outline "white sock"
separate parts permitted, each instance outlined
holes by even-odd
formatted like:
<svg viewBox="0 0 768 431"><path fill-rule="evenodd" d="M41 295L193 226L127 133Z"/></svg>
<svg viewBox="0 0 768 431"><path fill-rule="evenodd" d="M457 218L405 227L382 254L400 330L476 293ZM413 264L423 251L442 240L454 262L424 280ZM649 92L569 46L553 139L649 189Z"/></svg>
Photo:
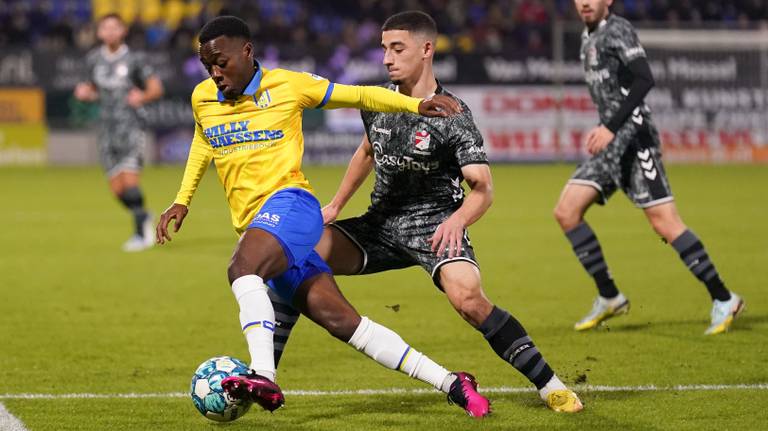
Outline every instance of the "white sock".
<svg viewBox="0 0 768 431"><path fill-rule="evenodd" d="M546 400L547 396L551 391L558 390L567 389L563 382L556 376L558 375L553 375L553 376L546 385L539 390L539 394L542 400Z"/></svg>
<svg viewBox="0 0 768 431"><path fill-rule="evenodd" d="M248 275L237 278L232 284L232 290L240 307L240 321L248 346L251 357L250 367L259 375L275 381L276 373L274 361L274 350L273 341L275 326L275 317L274 310L268 295L267 287L261 278L255 275Z"/></svg>
<svg viewBox="0 0 768 431"><path fill-rule="evenodd" d="M429 384L437 389L447 393L450 388L451 383L455 380L455 376L420 352L407 345L397 333L372 321L366 317L362 317L360 324L348 343L385 367L403 372L414 378Z"/></svg>

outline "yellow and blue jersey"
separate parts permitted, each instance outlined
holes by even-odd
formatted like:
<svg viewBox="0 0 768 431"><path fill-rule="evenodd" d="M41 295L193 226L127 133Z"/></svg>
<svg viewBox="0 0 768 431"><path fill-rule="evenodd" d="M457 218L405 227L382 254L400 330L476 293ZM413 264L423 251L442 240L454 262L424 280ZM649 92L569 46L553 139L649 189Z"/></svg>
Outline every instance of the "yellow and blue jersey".
<svg viewBox="0 0 768 431"><path fill-rule="evenodd" d="M181 187L174 202L188 206L203 174L212 160L224 187L234 227L240 234L244 231L267 199L276 192L288 188L297 188L313 192L301 169L304 145L302 130L302 111L308 108L333 108L346 107L389 112L399 111L417 113L421 99L408 97L379 87L366 87L335 84L315 75L280 69L268 70L255 63L256 73L241 95L235 100L226 100L211 79L205 80L194 89L191 100L195 124L195 131Z"/></svg>

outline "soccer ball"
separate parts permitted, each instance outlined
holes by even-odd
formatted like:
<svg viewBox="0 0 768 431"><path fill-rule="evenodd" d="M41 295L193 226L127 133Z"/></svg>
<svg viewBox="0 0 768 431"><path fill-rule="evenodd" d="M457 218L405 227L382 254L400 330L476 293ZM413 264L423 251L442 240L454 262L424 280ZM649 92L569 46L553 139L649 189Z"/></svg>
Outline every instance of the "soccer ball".
<svg viewBox="0 0 768 431"><path fill-rule="evenodd" d="M248 366L240 360L226 356L210 358L199 366L192 377L190 393L193 402L198 411L207 418L215 421L224 422L233 421L246 413L252 404L251 400L239 400L231 398L222 388L221 382L224 378L235 375L247 375L249 370Z"/></svg>

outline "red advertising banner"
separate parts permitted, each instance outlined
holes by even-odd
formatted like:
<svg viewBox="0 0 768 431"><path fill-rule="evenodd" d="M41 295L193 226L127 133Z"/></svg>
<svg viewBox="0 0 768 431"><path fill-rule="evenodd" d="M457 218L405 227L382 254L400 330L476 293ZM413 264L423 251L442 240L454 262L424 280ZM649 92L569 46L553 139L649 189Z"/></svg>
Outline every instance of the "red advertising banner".
<svg viewBox="0 0 768 431"><path fill-rule="evenodd" d="M541 161L578 160L587 157L583 147L586 133L598 123L597 113L586 88L579 86L524 86L510 87L488 86L464 86L451 89L469 105L485 139L489 157L494 161ZM649 102L654 120L659 128L666 160L678 162L768 162L768 137L765 132L768 121L744 121L751 116L760 119L765 114L760 110L739 110L737 119L724 119L721 107L704 106L698 102L688 106L662 101L660 110L654 110L654 97L650 96ZM662 90L661 98L666 97Z"/></svg>

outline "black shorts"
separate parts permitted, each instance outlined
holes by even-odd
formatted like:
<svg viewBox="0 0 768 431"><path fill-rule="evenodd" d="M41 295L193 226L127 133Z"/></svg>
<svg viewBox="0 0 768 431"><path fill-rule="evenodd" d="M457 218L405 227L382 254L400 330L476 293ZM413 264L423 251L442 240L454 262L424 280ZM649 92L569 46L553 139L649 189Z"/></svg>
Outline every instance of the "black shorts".
<svg viewBox="0 0 768 431"><path fill-rule="evenodd" d="M578 166L568 183L591 186L600 192L598 203L603 205L619 187L638 208L647 208L674 200L671 190L661 159L660 142L656 130L652 128L635 128L631 124L620 129L613 141L602 151Z"/></svg>
<svg viewBox="0 0 768 431"><path fill-rule="evenodd" d="M466 230L465 229L460 254L449 259L446 254L439 258L431 249L431 238L438 226L451 215L448 211L424 218L405 216L389 217L377 213L369 212L361 216L337 221L331 224L358 246L363 255L363 265L358 274L369 274L419 265L429 273L436 286L442 289L439 284L438 272L441 267L449 262L466 261L479 267ZM416 227L411 229L403 229L403 225Z"/></svg>
<svg viewBox="0 0 768 431"><path fill-rule="evenodd" d="M140 172L144 164L143 152L147 141L147 132L137 124L130 122L106 122L102 126L99 138L99 157L103 169L109 178L125 171Z"/></svg>

